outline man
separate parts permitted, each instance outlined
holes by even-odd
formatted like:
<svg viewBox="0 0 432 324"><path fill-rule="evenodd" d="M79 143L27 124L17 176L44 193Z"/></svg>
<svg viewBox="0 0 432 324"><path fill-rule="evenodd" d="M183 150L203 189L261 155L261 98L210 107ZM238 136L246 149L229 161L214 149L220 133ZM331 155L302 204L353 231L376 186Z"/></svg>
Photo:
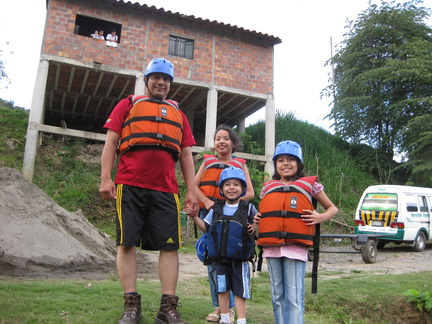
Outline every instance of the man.
<svg viewBox="0 0 432 324"><path fill-rule="evenodd" d="M158 269L162 290L161 304L156 319L157 323L184 323L177 309L178 298L175 294L178 278L179 268L178 251L180 244L179 212L180 208L177 181L175 175L175 164L179 159L187 190L185 205L190 203L196 216L199 210L194 189L194 165L190 146L196 144L186 117L178 108L177 103L166 99L174 78L174 68L171 62L162 58L156 58L149 63L144 74L146 96L129 97L120 101L114 109L104 127L108 129L101 159L102 170L101 175L100 193L104 199L116 199L117 223L117 269L124 293L125 310L118 324L137 323L141 320L141 297L136 290L137 269L136 254L136 245L143 249L160 251ZM119 156L118 167L114 185L111 175L117 150Z"/></svg>

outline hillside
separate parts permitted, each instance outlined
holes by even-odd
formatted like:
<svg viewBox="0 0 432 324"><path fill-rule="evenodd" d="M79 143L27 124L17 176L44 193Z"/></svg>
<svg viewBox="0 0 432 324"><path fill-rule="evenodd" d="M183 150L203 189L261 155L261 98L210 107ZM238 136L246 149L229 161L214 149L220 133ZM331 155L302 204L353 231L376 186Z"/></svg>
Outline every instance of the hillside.
<svg viewBox="0 0 432 324"><path fill-rule="evenodd" d="M42 138L42 144L39 148L35 168L34 183L56 201L60 206L72 212L80 209L89 221L108 234L114 236L114 221L115 213L113 204L102 199L98 193L100 166L99 161L102 148L102 143L93 143L80 139L44 134ZM316 174L324 185L326 193L338 207L340 211L333 221L324 227L348 233L353 223L353 212L361 194L367 186L375 183L370 173L362 168L360 163L350 155L349 146L321 128L295 119L291 114L283 115L278 114L276 122L276 142L288 139L297 141L302 145L308 174ZM0 166L21 170L28 115L28 111L3 102L0 112L0 125L3 130L0 151ZM247 135L243 136L244 148L246 152L262 154L263 146L264 122L260 122L247 128ZM258 196L261 189L263 178L262 168L255 163L248 162L256 196L254 203L259 203Z"/></svg>

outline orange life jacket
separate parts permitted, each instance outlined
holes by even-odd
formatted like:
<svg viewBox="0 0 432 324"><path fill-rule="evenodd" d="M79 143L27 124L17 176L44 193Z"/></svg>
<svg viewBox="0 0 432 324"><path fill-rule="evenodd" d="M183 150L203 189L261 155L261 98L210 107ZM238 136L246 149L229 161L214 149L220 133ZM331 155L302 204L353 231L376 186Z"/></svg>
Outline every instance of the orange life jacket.
<svg viewBox="0 0 432 324"><path fill-rule="evenodd" d="M219 192L219 180L222 170L231 166L236 167L242 169L246 162L244 159L237 158L233 158L226 163L221 162L215 155L204 154L204 171L199 185L200 189L205 196L213 200L218 199L224 199ZM199 204L200 208L205 208L205 205L200 201Z"/></svg>
<svg viewBox="0 0 432 324"><path fill-rule="evenodd" d="M312 246L315 233L315 225L307 225L301 218L304 209L315 210L312 195L312 189L314 184L317 180L316 176L300 178L287 185L275 180L267 182L264 186L264 196L261 201L259 206L259 210L261 217L259 228L258 245L263 246L278 246L285 245L289 243L308 246Z"/></svg>
<svg viewBox="0 0 432 324"><path fill-rule="evenodd" d="M153 99L147 96L129 96L132 104L129 114L124 123L122 128L120 145L118 152L119 156L130 150L144 148L147 146L155 146L163 148L173 153L174 158L177 160L178 156L181 151L181 143L183 131L183 118L175 101L166 101Z"/></svg>

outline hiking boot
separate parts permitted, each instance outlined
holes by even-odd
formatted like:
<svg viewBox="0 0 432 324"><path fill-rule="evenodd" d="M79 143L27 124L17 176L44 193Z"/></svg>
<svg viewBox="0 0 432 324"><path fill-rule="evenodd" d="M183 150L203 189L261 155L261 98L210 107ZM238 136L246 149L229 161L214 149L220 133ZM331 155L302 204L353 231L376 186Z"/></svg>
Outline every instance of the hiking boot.
<svg viewBox="0 0 432 324"><path fill-rule="evenodd" d="M174 295L169 295L167 296L163 296L161 300L161 304L156 317L155 323L178 324L189 324L183 321L177 309L178 303L178 297Z"/></svg>
<svg viewBox="0 0 432 324"><path fill-rule="evenodd" d="M118 324L138 324L140 321L142 317L141 308L141 295L124 294L124 305L125 309L120 320L119 320Z"/></svg>

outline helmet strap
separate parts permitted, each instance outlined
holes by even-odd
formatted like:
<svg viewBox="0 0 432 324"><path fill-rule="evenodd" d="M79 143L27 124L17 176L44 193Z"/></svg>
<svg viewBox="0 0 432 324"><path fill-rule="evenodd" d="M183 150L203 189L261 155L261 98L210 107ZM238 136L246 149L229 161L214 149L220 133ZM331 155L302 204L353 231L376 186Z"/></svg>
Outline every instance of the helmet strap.
<svg viewBox="0 0 432 324"><path fill-rule="evenodd" d="M230 199L226 198L226 201L231 204L232 204L236 201L242 196L240 194L239 196L233 199Z"/></svg>

